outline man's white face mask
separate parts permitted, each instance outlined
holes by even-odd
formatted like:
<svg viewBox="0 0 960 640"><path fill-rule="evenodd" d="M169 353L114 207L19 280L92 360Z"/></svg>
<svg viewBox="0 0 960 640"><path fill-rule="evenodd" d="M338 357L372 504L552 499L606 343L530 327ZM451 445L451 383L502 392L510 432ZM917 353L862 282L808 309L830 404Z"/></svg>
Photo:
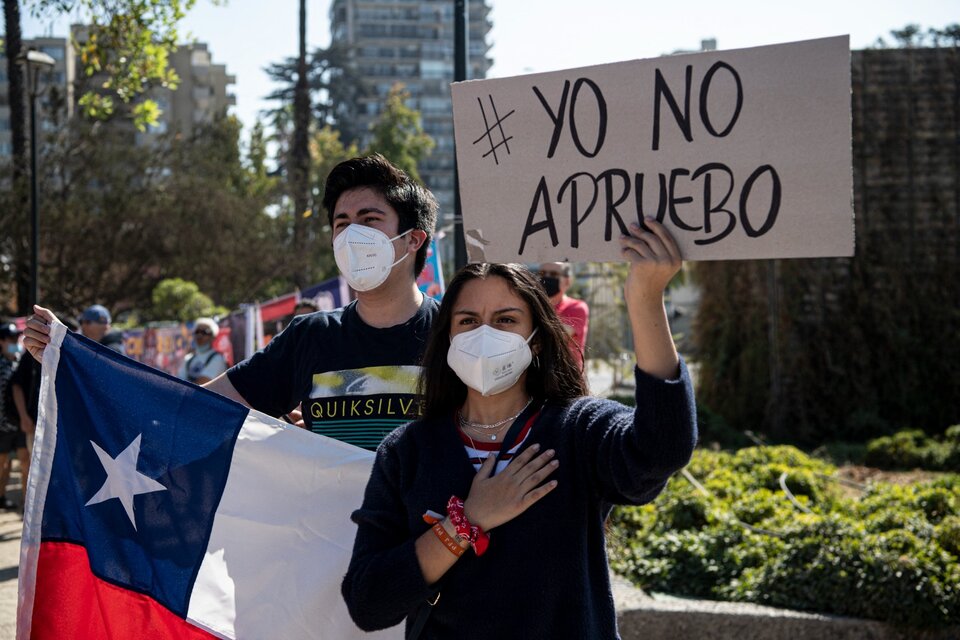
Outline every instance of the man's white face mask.
<svg viewBox="0 0 960 640"><path fill-rule="evenodd" d="M447 362L464 384L486 396L498 394L512 387L531 363L533 357L528 343L536 332L536 328L526 340L519 334L495 329L487 325L481 325L480 327L453 337L448 351Z"/></svg>
<svg viewBox="0 0 960 640"><path fill-rule="evenodd" d="M398 260L394 260L395 253L392 241L402 237L411 231L411 229L392 238L377 229L356 224L350 224L333 241L335 260L340 272L354 290L361 291L368 291L377 287L387 279L393 267L403 261L410 254L406 253Z"/></svg>

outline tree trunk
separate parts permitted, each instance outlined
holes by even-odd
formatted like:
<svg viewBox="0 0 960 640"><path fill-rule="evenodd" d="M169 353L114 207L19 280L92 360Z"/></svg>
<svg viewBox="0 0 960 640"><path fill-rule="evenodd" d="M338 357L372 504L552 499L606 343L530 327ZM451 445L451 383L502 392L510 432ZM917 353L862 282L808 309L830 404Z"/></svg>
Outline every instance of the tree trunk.
<svg viewBox="0 0 960 640"><path fill-rule="evenodd" d="M308 279L310 254L309 219L303 216L310 206L309 172L310 166L309 140L310 102L307 74L306 45L306 0L300 0L299 21L299 53L297 65L297 79L294 95L294 131L291 152L290 175L294 213L294 240L293 245L296 256L294 263L296 267L292 278L299 289L309 285Z"/></svg>
<svg viewBox="0 0 960 640"><path fill-rule="evenodd" d="M14 204L4 225L14 238L13 253L17 299L17 310L20 315L25 315L30 311L27 307L30 296L29 250L27 231L29 226L26 181L27 174L25 92L23 66L16 60L22 49L22 39L19 0L3 0L5 35L4 42L7 67L10 122L12 137L12 173Z"/></svg>

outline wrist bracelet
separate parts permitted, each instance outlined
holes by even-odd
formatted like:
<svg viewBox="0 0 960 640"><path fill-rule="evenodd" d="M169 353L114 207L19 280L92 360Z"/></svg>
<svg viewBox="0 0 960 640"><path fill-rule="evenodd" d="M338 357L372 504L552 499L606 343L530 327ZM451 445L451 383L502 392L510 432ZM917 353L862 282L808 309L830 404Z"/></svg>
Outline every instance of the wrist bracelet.
<svg viewBox="0 0 960 640"><path fill-rule="evenodd" d="M432 527L433 532L445 547L454 555L459 558L464 552L465 548L461 547L459 543L448 534L441 522L436 522Z"/></svg>

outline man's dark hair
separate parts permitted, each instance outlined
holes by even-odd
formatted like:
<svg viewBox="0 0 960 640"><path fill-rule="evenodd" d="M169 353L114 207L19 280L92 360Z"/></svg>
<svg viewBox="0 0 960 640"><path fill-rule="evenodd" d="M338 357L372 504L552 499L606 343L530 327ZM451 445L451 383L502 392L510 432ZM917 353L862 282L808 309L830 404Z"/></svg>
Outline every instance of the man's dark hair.
<svg viewBox="0 0 960 640"><path fill-rule="evenodd" d="M418 276L424 267L429 244L433 236L436 223L438 204L432 193L390 162L380 154L354 158L340 163L327 176L322 204L328 213L328 221L332 228L335 205L344 192L358 188L369 188L380 194L397 211L399 218L398 232L402 233L411 229L423 230L428 236L416 255L414 275Z"/></svg>

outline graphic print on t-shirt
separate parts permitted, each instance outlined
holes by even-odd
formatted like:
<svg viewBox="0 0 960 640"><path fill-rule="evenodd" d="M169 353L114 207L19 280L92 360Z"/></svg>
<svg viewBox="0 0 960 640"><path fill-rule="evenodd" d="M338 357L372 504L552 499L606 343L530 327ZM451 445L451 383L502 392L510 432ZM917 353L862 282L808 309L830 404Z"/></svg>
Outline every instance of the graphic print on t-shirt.
<svg viewBox="0 0 960 640"><path fill-rule="evenodd" d="M305 407L304 416L313 432L374 451L388 433L397 427L422 415L421 399L416 393L417 380L420 372L420 366L380 366L313 374L313 384L308 405Z"/></svg>

